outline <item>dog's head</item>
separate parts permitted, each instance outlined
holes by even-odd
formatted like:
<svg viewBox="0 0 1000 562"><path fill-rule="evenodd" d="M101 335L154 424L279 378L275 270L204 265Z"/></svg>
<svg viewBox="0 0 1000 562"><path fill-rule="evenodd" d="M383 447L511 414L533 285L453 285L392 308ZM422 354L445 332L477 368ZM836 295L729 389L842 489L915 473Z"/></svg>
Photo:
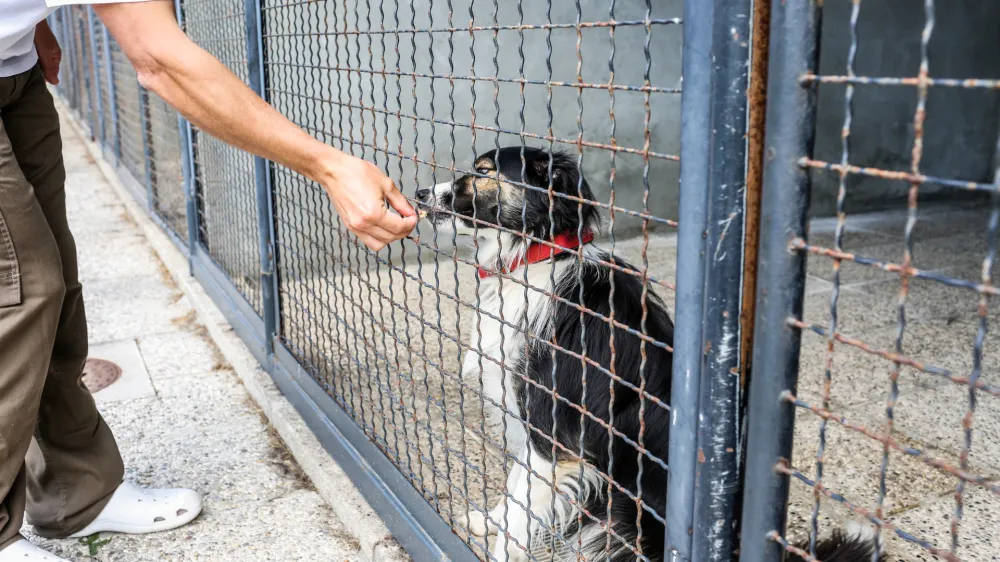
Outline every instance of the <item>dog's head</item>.
<svg viewBox="0 0 1000 562"><path fill-rule="evenodd" d="M453 219L464 227L481 231L500 227L507 232L522 233L547 240L551 234L576 233L582 229L596 230L599 222L598 210L588 202L593 200L592 192L573 158L560 152L550 152L535 148L515 146L490 151L476 157L473 171L452 182L417 191L419 206L428 220L437 225L450 225Z"/></svg>

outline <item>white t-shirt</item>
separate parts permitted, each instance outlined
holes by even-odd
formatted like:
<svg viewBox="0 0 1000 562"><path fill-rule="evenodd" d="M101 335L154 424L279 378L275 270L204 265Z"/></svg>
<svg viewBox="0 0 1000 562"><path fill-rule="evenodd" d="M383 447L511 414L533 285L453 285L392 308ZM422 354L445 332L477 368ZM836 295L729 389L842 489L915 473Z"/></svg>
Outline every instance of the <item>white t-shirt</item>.
<svg viewBox="0 0 1000 562"><path fill-rule="evenodd" d="M9 77L30 70L37 61L37 54L33 43L35 27L58 7L66 5L112 3L127 1L144 1L142 0L0 0L0 77Z"/></svg>

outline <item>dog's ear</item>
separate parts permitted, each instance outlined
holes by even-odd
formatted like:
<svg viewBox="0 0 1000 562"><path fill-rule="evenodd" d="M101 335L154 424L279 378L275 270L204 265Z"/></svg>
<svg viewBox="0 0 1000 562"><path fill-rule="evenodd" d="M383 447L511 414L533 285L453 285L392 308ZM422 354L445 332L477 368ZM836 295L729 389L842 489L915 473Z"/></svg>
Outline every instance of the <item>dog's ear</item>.
<svg viewBox="0 0 1000 562"><path fill-rule="evenodd" d="M549 170L550 160L548 154L540 156L533 161L533 165L535 173L542 183L546 185L549 183ZM564 172L560 167L557 159L553 159L552 163L551 178L552 185L557 185L564 177Z"/></svg>

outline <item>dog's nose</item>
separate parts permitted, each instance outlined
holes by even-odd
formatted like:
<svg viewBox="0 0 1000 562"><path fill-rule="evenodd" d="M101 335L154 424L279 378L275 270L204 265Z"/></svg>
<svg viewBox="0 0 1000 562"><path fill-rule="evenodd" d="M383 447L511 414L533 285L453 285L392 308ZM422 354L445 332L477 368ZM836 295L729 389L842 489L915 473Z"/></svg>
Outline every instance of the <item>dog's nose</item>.
<svg viewBox="0 0 1000 562"><path fill-rule="evenodd" d="M416 192L416 198L419 200L417 201L426 202L429 200L431 194L431 190L427 188L421 189Z"/></svg>

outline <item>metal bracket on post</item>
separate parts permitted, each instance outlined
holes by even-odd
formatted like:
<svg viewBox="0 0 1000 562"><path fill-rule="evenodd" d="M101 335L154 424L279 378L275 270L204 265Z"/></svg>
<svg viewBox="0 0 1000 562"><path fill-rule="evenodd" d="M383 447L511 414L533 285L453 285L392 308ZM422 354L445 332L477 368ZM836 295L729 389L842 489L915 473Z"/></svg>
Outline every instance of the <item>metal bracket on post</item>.
<svg viewBox="0 0 1000 562"><path fill-rule="evenodd" d="M254 165L258 219L258 237L260 258L265 350L268 358L273 358L274 340L277 334L278 322L277 282L275 272L275 261L272 181L270 164L267 160L254 156ZM260 0L243 0L247 34L248 74L251 88L266 100L265 70L263 56L263 47L262 12Z"/></svg>
<svg viewBox="0 0 1000 562"><path fill-rule="evenodd" d="M87 6L87 23L89 30L89 37L93 75L92 89L96 103L97 127L92 133L98 138L98 144L103 151L106 141L106 137L104 113L103 101L100 92L101 77L99 75L98 53L96 35L94 32L94 12L92 7Z"/></svg>
<svg viewBox="0 0 1000 562"><path fill-rule="evenodd" d="M794 432L794 407L780 399L782 392L795 388L798 374L800 331L788 325L788 317L801 318L805 280L805 256L788 250L792 240L805 235L810 186L808 172L798 165L799 158L810 154L814 135L815 91L800 84L798 77L815 70L818 58L819 11L815 2L773 2L771 6L770 73L768 82L760 244L753 366L759 376L752 377L749 394L750 411L746 461L745 492L742 517L741 562L781 562L784 548L767 537L773 531L785 531L789 478L773 471L779 459L791 457Z"/></svg>
<svg viewBox="0 0 1000 562"><path fill-rule="evenodd" d="M105 64L109 100L114 138L113 151L115 158L115 166L119 167L121 158L121 138L116 86L110 48L111 38L107 27L103 27L103 56Z"/></svg>

